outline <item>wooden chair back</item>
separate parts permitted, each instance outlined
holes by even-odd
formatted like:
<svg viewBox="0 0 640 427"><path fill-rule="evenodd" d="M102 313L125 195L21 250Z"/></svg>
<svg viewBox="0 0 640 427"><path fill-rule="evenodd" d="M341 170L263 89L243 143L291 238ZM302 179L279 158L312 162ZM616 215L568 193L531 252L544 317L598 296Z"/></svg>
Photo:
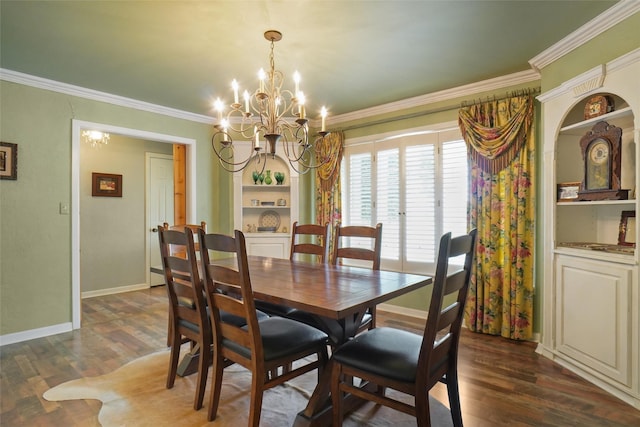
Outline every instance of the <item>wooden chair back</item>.
<svg viewBox="0 0 640 427"><path fill-rule="evenodd" d="M253 294L251 284L244 236L241 232L236 230L235 237L219 234L210 234L200 233L201 245L201 260L205 276L205 293L209 303L210 315L212 319L214 340L214 346L222 352L223 356L253 371L259 367L258 361L262 360L263 352ZM235 267L220 265L211 262L211 252L234 255L236 259ZM221 311L244 318L246 326L222 322L220 315ZM221 345L225 339L238 344L237 348L230 348Z"/></svg>
<svg viewBox="0 0 640 427"><path fill-rule="evenodd" d="M334 243L332 261L333 265L337 263L342 259L349 259L371 261L373 270L380 270L382 224L378 223L375 227L365 226L337 226L334 233ZM355 240L370 239L371 243L370 248L353 245L353 241L349 246L344 246L343 239L353 238Z"/></svg>
<svg viewBox="0 0 640 427"><path fill-rule="evenodd" d="M180 224L170 225L164 221L163 227L168 230L180 231L182 232L186 229L190 229L192 232L194 238L196 255L199 251L198 234L198 230L201 229L206 232L206 222L202 220L200 224ZM182 245L175 244L170 247L171 254L179 257L186 258L186 248Z"/></svg>
<svg viewBox="0 0 640 427"><path fill-rule="evenodd" d="M210 359L208 355L212 340L212 333L207 313L207 305L196 259L193 233L190 228L185 228L181 231L167 229L163 226L159 226L158 231L161 257L169 303L169 336L168 343L171 348L170 364L167 382L167 388L173 387L177 370L181 344L188 341L204 350L200 359L194 406L196 410L201 408L202 404ZM185 248L183 256L172 254L170 248L174 246L181 246Z"/></svg>
<svg viewBox="0 0 640 427"><path fill-rule="evenodd" d="M469 234L451 238L451 233L447 233L441 238L430 306L428 314L428 320L424 331L418 366L418 372L416 388L428 390L439 381L457 372L457 355L465 305L470 283L475 253L477 230L473 229ZM454 272L450 272L451 267L448 261L461 255L465 255L463 267ZM455 299L452 303L445 306L444 301L449 295L454 295Z"/></svg>
<svg viewBox="0 0 640 427"><path fill-rule="evenodd" d="M328 261L329 239L329 224L322 225L312 224L299 224L297 221L293 223L291 235L291 244L290 259L294 261L294 254L302 254L317 255L319 262L324 263Z"/></svg>
<svg viewBox="0 0 640 427"><path fill-rule="evenodd" d="M365 226L337 226L334 233L334 240L332 262L334 265L340 262L344 259L370 261L372 270L380 270L381 253L382 224L378 223L375 227ZM358 329L359 332L376 327L376 307L372 306L367 309L364 321ZM369 240L369 248L353 244L363 240ZM344 239L351 239L348 246L345 245Z"/></svg>

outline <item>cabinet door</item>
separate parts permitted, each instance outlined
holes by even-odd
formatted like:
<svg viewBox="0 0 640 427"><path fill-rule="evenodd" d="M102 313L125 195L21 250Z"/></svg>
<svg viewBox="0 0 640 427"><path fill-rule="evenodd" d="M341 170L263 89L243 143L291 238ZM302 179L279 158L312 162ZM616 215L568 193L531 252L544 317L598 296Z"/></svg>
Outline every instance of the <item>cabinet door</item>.
<svg viewBox="0 0 640 427"><path fill-rule="evenodd" d="M285 259L289 257L290 250L288 237L269 237L265 238L259 237L251 238L253 237L246 237L247 253L251 255Z"/></svg>
<svg viewBox="0 0 640 427"><path fill-rule="evenodd" d="M634 280L634 266L592 260L569 256L558 256L556 263L556 350L626 386L631 386L631 369L632 317L630 304L632 300L632 284Z"/></svg>

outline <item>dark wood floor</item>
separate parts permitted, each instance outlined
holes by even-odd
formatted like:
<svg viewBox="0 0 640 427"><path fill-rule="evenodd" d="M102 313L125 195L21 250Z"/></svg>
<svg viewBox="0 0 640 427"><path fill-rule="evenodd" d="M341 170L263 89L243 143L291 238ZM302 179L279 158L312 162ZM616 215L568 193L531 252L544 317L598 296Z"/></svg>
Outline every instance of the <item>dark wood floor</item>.
<svg viewBox="0 0 640 427"><path fill-rule="evenodd" d="M95 376L110 372L129 361L164 348L166 339L167 309L165 288L157 288L83 300L83 327L77 331L0 347L0 426L96 426L100 402L93 400L80 401L46 402L41 395L51 387L66 381L84 376ZM640 412L547 359L535 354L535 344L510 341L502 338L476 334L466 331L462 335L459 359L460 384L463 419L467 427L486 426L640 426ZM420 329L420 323L380 313L380 324L411 330ZM438 384L431 395L446 403L446 390Z"/></svg>

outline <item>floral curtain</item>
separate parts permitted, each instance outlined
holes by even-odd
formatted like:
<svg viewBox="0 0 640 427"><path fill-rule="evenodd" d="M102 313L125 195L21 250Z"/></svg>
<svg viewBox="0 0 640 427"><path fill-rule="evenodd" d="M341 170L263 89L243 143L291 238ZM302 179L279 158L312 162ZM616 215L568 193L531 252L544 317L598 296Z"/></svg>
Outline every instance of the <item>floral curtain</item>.
<svg viewBox="0 0 640 427"><path fill-rule="evenodd" d="M534 177L535 170L534 105L532 94L527 94L478 104L459 109L459 124L468 148L471 166L470 181L470 227L478 229L478 241L475 267L465 311L465 320L471 330L521 340L531 339L533 333L534 259L534 226L535 204Z"/></svg>
<svg viewBox="0 0 640 427"><path fill-rule="evenodd" d="M343 155L344 143L344 133L340 131L328 134L325 138L325 142L321 147L318 154L321 157L327 157L331 159L327 163L316 169L316 223L322 225L329 223L332 230L341 220L341 200L340 167ZM333 238L329 243L329 254L333 253Z"/></svg>

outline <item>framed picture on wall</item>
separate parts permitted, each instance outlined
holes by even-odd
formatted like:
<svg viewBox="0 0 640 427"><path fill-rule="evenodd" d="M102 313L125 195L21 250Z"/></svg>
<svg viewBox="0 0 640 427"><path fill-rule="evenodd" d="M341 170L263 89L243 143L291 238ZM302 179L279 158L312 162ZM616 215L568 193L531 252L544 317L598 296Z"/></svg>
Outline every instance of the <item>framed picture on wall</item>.
<svg viewBox="0 0 640 427"><path fill-rule="evenodd" d="M122 175L115 174L99 173L94 172L92 175L92 196L103 197L122 197Z"/></svg>
<svg viewBox="0 0 640 427"><path fill-rule="evenodd" d="M0 179L17 180L17 144L14 143L0 142Z"/></svg>

